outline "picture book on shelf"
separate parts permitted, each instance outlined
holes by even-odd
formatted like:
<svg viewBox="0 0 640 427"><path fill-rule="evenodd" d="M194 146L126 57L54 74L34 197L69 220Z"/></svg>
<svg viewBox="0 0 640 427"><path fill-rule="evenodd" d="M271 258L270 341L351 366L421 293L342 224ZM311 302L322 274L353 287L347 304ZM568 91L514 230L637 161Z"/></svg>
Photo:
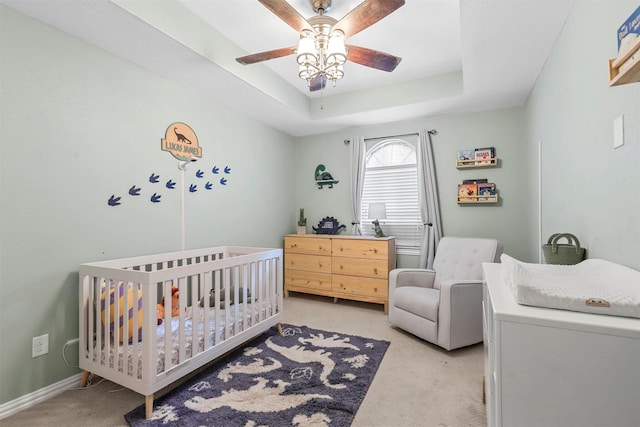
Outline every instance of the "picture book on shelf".
<svg viewBox="0 0 640 427"><path fill-rule="evenodd" d="M458 151L457 161L457 165L460 166L470 165L474 165L473 161L469 162L470 160L474 160L475 158L475 149L463 149Z"/></svg>
<svg viewBox="0 0 640 427"><path fill-rule="evenodd" d="M475 150L474 157L476 161L474 165L488 165L493 164L495 156L495 147L487 147L485 148L476 148Z"/></svg>
<svg viewBox="0 0 640 427"><path fill-rule="evenodd" d="M477 183L477 189L478 201L497 201L496 188L495 183Z"/></svg>
<svg viewBox="0 0 640 427"><path fill-rule="evenodd" d="M476 195L477 197L478 184L472 183L468 184L458 184L458 201L477 201Z"/></svg>

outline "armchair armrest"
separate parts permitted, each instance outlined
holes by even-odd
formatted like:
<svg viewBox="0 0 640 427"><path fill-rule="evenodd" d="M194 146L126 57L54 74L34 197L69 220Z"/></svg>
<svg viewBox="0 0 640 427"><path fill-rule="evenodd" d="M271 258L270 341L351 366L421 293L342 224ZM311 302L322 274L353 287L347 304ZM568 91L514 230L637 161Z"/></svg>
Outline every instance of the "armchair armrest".
<svg viewBox="0 0 640 427"><path fill-rule="evenodd" d="M396 289L405 286L411 286L429 288L433 288L435 276L435 271L433 270L410 268L400 268L389 271L388 292L388 302L390 309L389 309L390 320L393 314L392 312L395 308Z"/></svg>
<svg viewBox="0 0 640 427"><path fill-rule="evenodd" d="M402 286L413 286L429 288L433 288L435 276L435 271L433 270L412 268L401 268L392 270L389 274L389 294L392 290Z"/></svg>
<svg viewBox="0 0 640 427"><path fill-rule="evenodd" d="M440 299L438 321L439 325L438 336L439 345L447 349L457 348L482 341L482 303L483 293L482 280L460 280L453 279L444 281L440 285Z"/></svg>

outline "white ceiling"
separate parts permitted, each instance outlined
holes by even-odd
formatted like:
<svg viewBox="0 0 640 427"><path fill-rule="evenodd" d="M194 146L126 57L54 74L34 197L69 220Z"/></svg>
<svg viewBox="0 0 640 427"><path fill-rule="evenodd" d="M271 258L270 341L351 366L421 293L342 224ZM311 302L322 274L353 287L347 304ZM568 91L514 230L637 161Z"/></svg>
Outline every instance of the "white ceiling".
<svg viewBox="0 0 640 427"><path fill-rule="evenodd" d="M234 61L235 57L297 44L298 34L256 0L0 0L0 2L138 65L175 81L294 136L301 136L432 115L455 114L523 105L533 86L573 5L573 0L407 0L404 6L370 27L348 39L347 43L393 54L403 59L394 72L388 73L352 63L345 64L345 77L321 91L311 93L298 75L294 55L244 67ZM340 19L362 0L334 0L328 15ZM308 0L288 0L306 19L314 15Z"/></svg>

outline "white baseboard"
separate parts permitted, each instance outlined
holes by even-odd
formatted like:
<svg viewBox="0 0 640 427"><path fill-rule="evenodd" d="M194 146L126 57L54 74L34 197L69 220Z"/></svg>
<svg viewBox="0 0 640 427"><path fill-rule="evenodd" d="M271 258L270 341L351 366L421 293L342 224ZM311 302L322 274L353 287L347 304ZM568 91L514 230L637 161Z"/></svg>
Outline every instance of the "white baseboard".
<svg viewBox="0 0 640 427"><path fill-rule="evenodd" d="M38 390L14 400L1 405L0 406L0 420L1 420L30 407L47 400L65 391L70 388L79 387L82 376L82 372L78 374Z"/></svg>

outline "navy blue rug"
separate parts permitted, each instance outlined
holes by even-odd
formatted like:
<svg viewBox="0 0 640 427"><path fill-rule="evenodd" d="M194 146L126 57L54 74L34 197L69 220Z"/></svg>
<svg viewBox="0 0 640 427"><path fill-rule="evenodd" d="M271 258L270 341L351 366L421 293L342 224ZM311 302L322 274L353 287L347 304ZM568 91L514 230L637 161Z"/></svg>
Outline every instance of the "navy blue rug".
<svg viewBox="0 0 640 427"><path fill-rule="evenodd" d="M363 400L390 342L296 326L282 324L283 336L279 335L275 327L243 347L237 350L169 393L155 400L152 418L144 420L144 404L126 414L125 418L132 427L163 426L255 427L274 426L349 426Z"/></svg>

